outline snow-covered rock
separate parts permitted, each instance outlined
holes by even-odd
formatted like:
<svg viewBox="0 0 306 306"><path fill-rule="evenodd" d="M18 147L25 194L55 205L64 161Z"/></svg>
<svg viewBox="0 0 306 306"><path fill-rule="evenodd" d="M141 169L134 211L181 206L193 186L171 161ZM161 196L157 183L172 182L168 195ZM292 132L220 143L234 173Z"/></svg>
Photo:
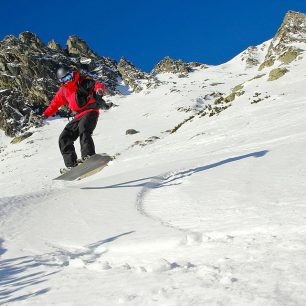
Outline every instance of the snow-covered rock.
<svg viewBox="0 0 306 306"><path fill-rule="evenodd" d="M300 55L305 52L306 32L306 14L301 13L292 11L289 11L286 15L283 22L281 26L274 37L271 42L266 56L264 62L260 65L259 70L261 70L266 67L270 67L277 63L284 65L290 64L294 60L301 58Z"/></svg>

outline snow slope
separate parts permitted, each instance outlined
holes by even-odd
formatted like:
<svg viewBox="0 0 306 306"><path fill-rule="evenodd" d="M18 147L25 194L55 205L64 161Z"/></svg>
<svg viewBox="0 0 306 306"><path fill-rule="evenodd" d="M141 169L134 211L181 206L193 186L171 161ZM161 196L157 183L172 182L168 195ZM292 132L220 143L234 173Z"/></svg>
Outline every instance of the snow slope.
<svg viewBox="0 0 306 306"><path fill-rule="evenodd" d="M120 106L102 114L94 135L97 151L117 156L102 172L84 180L69 183L52 181L63 165L57 146L57 138L67 121L59 118L49 119L47 125L34 131L34 135L16 146L1 141L0 168L0 305L240 305L305 305L306 301L306 204L306 166L305 57L289 65L290 72L276 81L268 82L268 70L261 72L265 76L253 79L260 73L254 68L247 68L239 56L224 65L197 70L184 79L171 74L158 75L163 85L149 92L111 97L112 101ZM195 113L214 101L210 95L214 92L229 94L232 88L243 83L245 93L235 99L231 107L213 117L200 117ZM194 118L185 123L174 133L168 132L194 114ZM125 136L125 131L131 128L138 130L138 134ZM266 52L267 43L258 50Z"/></svg>

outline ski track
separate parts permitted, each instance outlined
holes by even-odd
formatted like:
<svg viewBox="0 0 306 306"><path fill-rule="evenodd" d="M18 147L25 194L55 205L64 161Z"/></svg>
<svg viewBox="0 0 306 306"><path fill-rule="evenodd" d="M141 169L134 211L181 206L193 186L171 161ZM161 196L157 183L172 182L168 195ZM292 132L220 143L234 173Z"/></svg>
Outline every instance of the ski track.
<svg viewBox="0 0 306 306"><path fill-rule="evenodd" d="M52 275L68 268L86 269L93 271L101 271L115 269L125 271L129 270L136 272L163 272L175 269L177 272L180 268L185 271L195 268L195 264L188 261L177 262L168 260L161 258L143 263L127 262L123 263L116 262L116 258L111 262L104 260L104 255L108 253L107 243L112 241L112 239L107 239L92 244L83 246L79 245L74 246L48 243L47 244L53 251L39 255L29 255L18 258L13 258L1 262L0 274L13 274L12 269L17 265L33 268L32 273L42 274L42 278ZM7 197L0 198L0 213L3 217L1 220L0 226L6 228L6 232L11 234L6 238L13 239L18 233L19 224L24 223L30 213L35 210L35 206L46 202L56 196L57 198L63 195L71 192L70 188L81 188L78 186L71 186L68 184L63 184L60 188L52 187L46 191L29 193L17 196ZM147 183L141 190L137 196L137 209L141 214L160 222L162 225L180 230L184 232L188 232L188 230L177 228L152 216L144 210L142 202L147 192L153 189L169 183L182 175L175 176L178 171L172 171L156 177ZM75 212L81 216L81 212L75 208ZM21 291L23 286L16 285ZM46 269L49 273L44 273L42 269ZM28 278L27 274L21 277ZM1 245L5 241L1 239ZM125 233L119 236L121 236L130 233ZM8 298L5 302L10 302ZM33 277L33 281L37 280ZM84 223L84 226L89 226ZM48 292L46 291L40 293Z"/></svg>
<svg viewBox="0 0 306 306"><path fill-rule="evenodd" d="M197 286L197 280L201 280L201 286L215 289L219 296L223 296L227 291L229 295L229 301L235 294L242 305L304 305L305 295L300 293L306 288L303 281L306 266L295 264L295 260L299 261L302 254L306 254L306 248L303 242L305 227L293 228L282 235L270 233L265 231L237 232L232 235L225 232L214 232L204 233L190 229L184 228L177 224L174 225L150 213L150 208L145 209L146 204L150 205L150 201L145 203L147 197L159 187L181 184L186 177L195 172L181 169L157 176L145 185L138 194L136 204L137 210L143 215L158 222L163 226L172 228L182 232L185 236L179 245L181 246L180 252L184 252L184 247L197 246L199 253L205 252L207 258L200 259L195 256L186 256L192 260L188 262L189 269L183 272L189 272L193 283ZM183 210L194 210L193 215L194 222L202 222L201 217L193 206L187 203ZM213 249L213 260L209 255Z"/></svg>
<svg viewBox="0 0 306 306"><path fill-rule="evenodd" d="M138 212L146 217L151 219L159 223L163 226L180 231L183 235L181 241L177 244L182 246L187 245L198 245L206 242L212 239L204 233L186 228L181 227L177 225L174 225L162 219L152 215L149 211L145 209L144 203L149 193L154 192L154 190L163 186L168 186L181 184L185 177L191 176L197 170L183 169L178 169L178 170L166 172L166 173L156 176L147 183L140 191L137 196L136 203L136 208ZM201 221L199 214L193 206L187 204L187 208L189 211L193 211L194 220L200 223ZM188 263L193 267L195 267L194 263ZM195 166L194 169L198 169Z"/></svg>
<svg viewBox="0 0 306 306"><path fill-rule="evenodd" d="M137 196L136 203L136 208L138 212L145 216L158 222L164 226L168 227L187 233L191 233L190 230L171 225L170 223L163 220L149 213L144 207L144 202L149 192L152 192L153 190L162 186L170 186L172 181L178 181L172 184L179 184L178 179L182 179L186 176L192 175L193 171L189 171L184 169L179 169L179 170L167 172L158 176L156 176L147 183L145 185L140 191Z"/></svg>

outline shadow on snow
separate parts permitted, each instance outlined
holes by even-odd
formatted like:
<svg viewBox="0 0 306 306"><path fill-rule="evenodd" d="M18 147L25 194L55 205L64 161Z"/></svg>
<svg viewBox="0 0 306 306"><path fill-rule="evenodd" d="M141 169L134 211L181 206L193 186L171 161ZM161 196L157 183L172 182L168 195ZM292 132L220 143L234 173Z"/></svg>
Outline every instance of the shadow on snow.
<svg viewBox="0 0 306 306"><path fill-rule="evenodd" d="M55 250L56 251L48 253L40 256L36 256L36 261L46 266L61 266L61 267L69 265L69 260L79 258L87 255L91 255L91 261L94 261L104 253L107 251L101 253L96 250L104 244L110 243L120 238L120 237L134 233L136 231L130 231L105 239L101 240L97 242L87 245L81 247L77 249L72 251L73 250L65 249L64 247L60 247L54 246ZM65 258L61 264L60 264L51 260L55 258Z"/></svg>
<svg viewBox="0 0 306 306"><path fill-rule="evenodd" d="M52 289L50 288L40 288L34 289L35 285L40 285L47 282L49 277L61 271L62 267L67 265L70 263L58 264L54 263L53 259L63 255L69 258L77 258L77 257L89 254L94 254L96 249L102 245L109 243L123 236L133 233L135 231L130 231L87 245L85 251L72 252L62 249L57 248L55 252L45 254L36 256L26 256L13 258L2 260L0 259L0 305L5 305L11 302L20 302L48 292ZM1 246L4 240L0 238L0 255L7 251ZM55 268L55 270L48 272L46 266L50 269Z"/></svg>
<svg viewBox="0 0 306 306"><path fill-rule="evenodd" d="M0 256L4 254L7 250L3 247L4 240L0 238Z"/></svg>
<svg viewBox="0 0 306 306"><path fill-rule="evenodd" d="M198 167L174 173L160 177L159 176L142 178L143 179L134 180L107 186L97 187L84 187L80 189L100 189L119 188L138 187L157 188L164 187L175 181L192 175L196 173L208 170L230 163L238 161L244 159L252 157L257 158L265 156L269 152L267 149L262 151L254 152L249 154L233 157L211 164ZM158 181L160 183L153 182L150 180Z"/></svg>
<svg viewBox="0 0 306 306"><path fill-rule="evenodd" d="M25 256L0 261L0 305L6 304L10 302L23 301L29 298L43 294L49 291L51 289L47 288L38 290L34 290L30 293L24 294L20 292L24 289L28 289L32 286L46 282L48 277L49 276L58 272L58 271L47 273L42 271L38 271L40 264L35 261L33 257Z"/></svg>

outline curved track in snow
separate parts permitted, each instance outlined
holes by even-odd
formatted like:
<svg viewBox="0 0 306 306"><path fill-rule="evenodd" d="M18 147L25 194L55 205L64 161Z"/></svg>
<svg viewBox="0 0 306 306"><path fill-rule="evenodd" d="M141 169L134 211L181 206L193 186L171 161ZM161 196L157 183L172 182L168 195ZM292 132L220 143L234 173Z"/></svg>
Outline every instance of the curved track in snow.
<svg viewBox="0 0 306 306"><path fill-rule="evenodd" d="M160 223L161 225L187 233L195 233L195 232L187 228L181 226L175 225L170 221L160 215L162 214L157 214L152 211L152 207L150 207L150 203L146 203L149 196L155 193L154 192L160 188L167 187L171 187L171 186L175 188L176 185L182 184L186 176L190 176L196 171L184 170L180 169L178 170L164 173L156 176L144 185L140 191L137 196L136 205L137 210L143 215ZM192 210L192 206L188 208ZM167 202L165 205L169 204ZM162 199L159 200L162 201Z"/></svg>

